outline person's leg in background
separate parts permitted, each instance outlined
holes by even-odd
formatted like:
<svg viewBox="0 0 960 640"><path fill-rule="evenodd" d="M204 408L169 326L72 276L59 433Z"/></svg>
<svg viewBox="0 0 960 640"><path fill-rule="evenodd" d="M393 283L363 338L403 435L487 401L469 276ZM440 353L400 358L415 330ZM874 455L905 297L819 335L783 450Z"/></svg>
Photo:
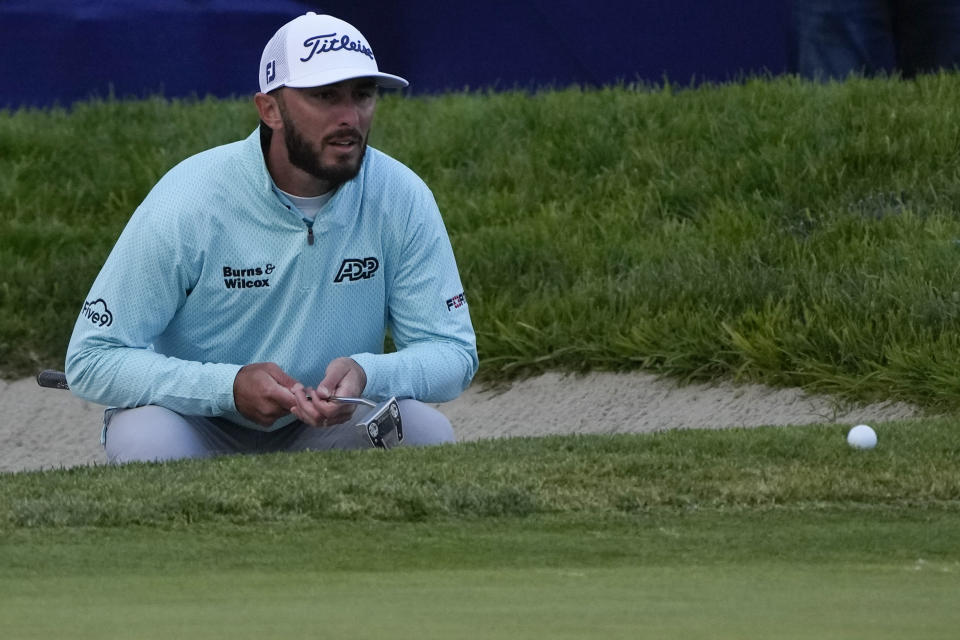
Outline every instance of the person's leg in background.
<svg viewBox="0 0 960 640"><path fill-rule="evenodd" d="M890 0L794 0L793 15L796 44L797 72L803 77L824 81L832 79L843 80L851 74L873 75L894 70L894 49Z"/></svg>

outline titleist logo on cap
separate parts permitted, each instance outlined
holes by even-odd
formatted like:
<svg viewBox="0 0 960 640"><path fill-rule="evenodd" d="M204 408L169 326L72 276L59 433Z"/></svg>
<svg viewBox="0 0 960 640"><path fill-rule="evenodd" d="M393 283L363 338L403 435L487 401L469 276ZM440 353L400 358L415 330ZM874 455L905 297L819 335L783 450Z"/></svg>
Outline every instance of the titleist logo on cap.
<svg viewBox="0 0 960 640"><path fill-rule="evenodd" d="M409 83L401 77L379 71L372 47L360 31L348 23L332 16L308 13L290 21L281 27L267 43L261 56L259 74L260 91L267 93L283 86L301 88L325 86L356 78L373 78L381 88L405 88Z"/></svg>
<svg viewBox="0 0 960 640"><path fill-rule="evenodd" d="M303 62L307 62L317 54L344 50L357 52L365 55L372 60L375 59L372 50L361 41L352 41L349 35L345 34L338 38L336 33L330 33L310 37L304 41L303 46L310 51L306 56L299 59Z"/></svg>

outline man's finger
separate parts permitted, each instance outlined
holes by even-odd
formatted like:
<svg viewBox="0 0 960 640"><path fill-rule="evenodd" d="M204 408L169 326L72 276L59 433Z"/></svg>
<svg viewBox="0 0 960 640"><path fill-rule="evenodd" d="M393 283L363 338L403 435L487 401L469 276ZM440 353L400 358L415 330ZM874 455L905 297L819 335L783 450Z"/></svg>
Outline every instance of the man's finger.
<svg viewBox="0 0 960 640"><path fill-rule="evenodd" d="M266 389L264 393L264 398L267 402L275 407L278 412L282 410L285 414L287 410L296 400L295 394L291 392L289 388L282 386L278 384L274 384L271 388Z"/></svg>
<svg viewBox="0 0 960 640"><path fill-rule="evenodd" d="M313 424L318 416L317 410L312 398L313 392L311 389L305 387L301 384L297 383L293 388L291 392L294 400L294 405L297 409L297 417L301 420L308 423Z"/></svg>
<svg viewBox="0 0 960 640"><path fill-rule="evenodd" d="M256 363L242 367L234 380L234 396L238 412L259 424L266 426L289 413L289 408L296 401L289 388L297 384L284 384L292 380L275 363Z"/></svg>
<svg viewBox="0 0 960 640"><path fill-rule="evenodd" d="M298 383L290 390L295 400L289 409L299 420L313 426L331 426L347 422L353 415L356 406L341 403L335 400L324 399L325 394Z"/></svg>
<svg viewBox="0 0 960 640"><path fill-rule="evenodd" d="M353 359L346 357L334 359L328 366L324 378L318 385L318 389L327 391L326 398L333 395L352 396L357 396L361 395L366 385L366 375L362 368Z"/></svg>
<svg viewBox="0 0 960 640"><path fill-rule="evenodd" d="M299 382L293 378L280 367L274 363L269 363L269 367L266 370L274 379L280 385L288 389L290 389Z"/></svg>

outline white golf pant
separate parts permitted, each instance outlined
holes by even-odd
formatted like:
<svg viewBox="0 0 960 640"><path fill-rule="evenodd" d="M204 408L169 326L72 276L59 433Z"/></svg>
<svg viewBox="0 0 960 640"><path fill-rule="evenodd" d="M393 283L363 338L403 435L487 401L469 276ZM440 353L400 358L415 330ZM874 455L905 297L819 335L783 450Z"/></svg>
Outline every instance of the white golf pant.
<svg viewBox="0 0 960 640"><path fill-rule="evenodd" d="M350 423L328 427L312 427L298 421L271 432L265 432L236 425L224 419L198 416L185 416L162 407L150 405L131 409L108 409L105 416L104 441L108 462L115 464L139 461L158 461L188 458L199 458L242 453L248 454L292 451L372 448L372 444L364 432ZM422 446L455 442L455 437L450 422L441 412L419 401L407 399L399 401L405 446Z"/></svg>

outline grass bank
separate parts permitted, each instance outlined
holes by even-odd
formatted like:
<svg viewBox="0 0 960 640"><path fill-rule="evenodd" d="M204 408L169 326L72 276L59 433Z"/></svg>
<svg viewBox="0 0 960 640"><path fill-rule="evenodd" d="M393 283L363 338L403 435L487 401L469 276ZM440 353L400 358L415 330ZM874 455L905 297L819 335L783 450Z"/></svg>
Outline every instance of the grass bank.
<svg viewBox="0 0 960 640"><path fill-rule="evenodd" d="M687 379L729 377L841 394L857 399L897 399L943 410L960 406L960 238L958 160L960 76L942 73L909 81L875 79L823 85L783 78L695 88L573 90L383 99L372 143L416 169L434 190L451 233L478 333L482 379L493 381L549 370L654 370ZM243 137L256 125L254 110L246 101L88 102L67 110L0 112L0 371L6 378L31 374L40 367L59 366L81 299L127 218L156 179L180 159L209 146Z"/></svg>
<svg viewBox="0 0 960 640"><path fill-rule="evenodd" d="M196 525L204 523L238 525L348 521L410 522L540 516L595 518L665 512L780 510L802 512L836 508L886 511L902 507L955 510L960 500L960 437L952 420L926 420L882 425L879 446L868 452L847 447L844 425L752 429L676 431L639 436L572 436L482 441L438 448L219 458L213 460L73 469L5 475L0 486L0 527L11 529Z"/></svg>

